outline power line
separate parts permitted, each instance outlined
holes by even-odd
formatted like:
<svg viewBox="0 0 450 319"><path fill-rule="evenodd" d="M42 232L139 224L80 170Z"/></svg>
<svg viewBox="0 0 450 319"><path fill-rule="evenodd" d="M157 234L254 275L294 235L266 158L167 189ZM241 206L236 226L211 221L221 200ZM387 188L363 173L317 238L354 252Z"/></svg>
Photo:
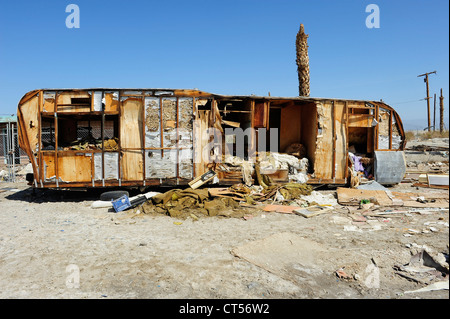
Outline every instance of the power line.
<svg viewBox="0 0 450 319"><path fill-rule="evenodd" d="M390 103L390 104L395 105L409 103L421 101L426 100L424 97L423 99L413 100L409 101L399 102Z"/></svg>

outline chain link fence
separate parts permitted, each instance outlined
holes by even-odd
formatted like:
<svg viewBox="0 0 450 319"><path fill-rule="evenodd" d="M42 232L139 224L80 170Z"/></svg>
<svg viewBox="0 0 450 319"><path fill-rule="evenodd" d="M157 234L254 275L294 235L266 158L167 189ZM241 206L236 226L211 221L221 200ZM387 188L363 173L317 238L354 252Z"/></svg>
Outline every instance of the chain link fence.
<svg viewBox="0 0 450 319"><path fill-rule="evenodd" d="M21 166L29 162L28 157L24 151L19 147L18 143L17 124L10 122L5 123L0 123L0 181L4 181L15 182L17 170L21 168Z"/></svg>

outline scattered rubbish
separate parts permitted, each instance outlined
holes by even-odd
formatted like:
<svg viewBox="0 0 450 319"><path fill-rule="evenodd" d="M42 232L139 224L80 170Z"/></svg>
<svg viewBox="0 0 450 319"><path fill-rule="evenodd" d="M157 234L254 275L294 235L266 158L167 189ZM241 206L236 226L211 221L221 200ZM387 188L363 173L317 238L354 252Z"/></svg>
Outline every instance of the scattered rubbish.
<svg viewBox="0 0 450 319"><path fill-rule="evenodd" d="M427 174L428 179L428 183L429 185L444 186L449 186L449 176L448 174L442 175Z"/></svg>
<svg viewBox="0 0 450 319"><path fill-rule="evenodd" d="M314 277L323 273L317 266L317 262L324 256L329 253L325 248L318 243L290 232L284 232L282 233L277 233L263 239L250 242L238 247L232 249L231 253L235 256L245 260L284 279L297 283L304 282L305 278L310 282L314 282Z"/></svg>
<svg viewBox="0 0 450 319"><path fill-rule="evenodd" d="M337 199L335 198L333 194L323 194L317 191L312 191L310 195L304 195L300 196L300 202L305 202L309 205L332 206L336 206L338 203Z"/></svg>
<svg viewBox="0 0 450 319"><path fill-rule="evenodd" d="M410 291L406 291L404 292L405 294L414 293L426 292L440 290L449 290L449 282L447 279L446 281L442 281L436 282L427 286L416 290Z"/></svg>
<svg viewBox="0 0 450 319"><path fill-rule="evenodd" d="M294 210L294 213L302 216L308 218L319 215L320 214L332 211L333 209L333 207L326 207L318 205L314 206L302 209L298 209Z"/></svg>
<svg viewBox="0 0 450 319"><path fill-rule="evenodd" d="M297 206L279 205L275 205L269 204L264 207L263 210L267 212L287 213L294 213L294 211L301 208L302 207Z"/></svg>
<svg viewBox="0 0 450 319"><path fill-rule="evenodd" d="M348 274L345 273L344 268L346 267L343 267L335 271L337 277L341 279L349 280L353 279L353 277L348 275Z"/></svg>
<svg viewBox="0 0 450 319"><path fill-rule="evenodd" d="M341 187L337 189L338 203L342 205L360 205L362 200L368 200L372 203L377 204L381 206L388 206L392 205L392 201L390 197L386 193L385 191L379 190L367 190L359 189L343 188Z"/></svg>
<svg viewBox="0 0 450 319"><path fill-rule="evenodd" d="M435 281L448 280L449 270L449 266L444 255L442 254L431 254L424 249L412 256L408 264L400 266L396 265L393 267L396 272L395 273L411 281L419 283L428 283Z"/></svg>
<svg viewBox="0 0 450 319"><path fill-rule="evenodd" d="M181 225L183 223L181 222L173 222L173 224L177 225Z"/></svg>
<svg viewBox="0 0 450 319"><path fill-rule="evenodd" d="M157 192L147 192L147 193L139 195L133 197L129 197L130 206L128 207L124 207L123 211L124 210L129 208L134 207L144 202L154 196L161 193ZM91 204L91 208L95 209L96 208L113 208L113 201L99 200L95 201Z"/></svg>
<svg viewBox="0 0 450 319"><path fill-rule="evenodd" d="M443 206L448 206L448 194L430 193L432 192L424 193L415 193L395 192L379 190L369 190L345 188L340 187L337 190L338 203L342 205L360 205L362 200L368 200L376 205L388 207L393 206L413 207L422 208L440 208ZM419 197L421 200L417 200Z"/></svg>
<svg viewBox="0 0 450 319"><path fill-rule="evenodd" d="M215 171L210 170L210 171L207 172L196 178L190 182L189 181L189 186L193 189L197 189L197 188L211 180L217 175Z"/></svg>
<svg viewBox="0 0 450 319"><path fill-rule="evenodd" d="M367 183L363 184L362 184L356 187L357 189L374 190L387 190L387 188L377 182L373 180Z"/></svg>
<svg viewBox="0 0 450 319"><path fill-rule="evenodd" d="M112 204L115 211L118 212L122 211L130 207L131 207L130 201L128 197L128 196L125 195L116 200L112 201Z"/></svg>

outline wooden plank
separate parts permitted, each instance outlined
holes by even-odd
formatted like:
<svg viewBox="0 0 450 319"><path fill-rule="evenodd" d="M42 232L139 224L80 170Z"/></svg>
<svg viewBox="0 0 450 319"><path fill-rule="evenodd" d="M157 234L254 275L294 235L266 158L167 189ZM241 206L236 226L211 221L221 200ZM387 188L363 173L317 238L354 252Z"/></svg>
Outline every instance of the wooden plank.
<svg viewBox="0 0 450 319"><path fill-rule="evenodd" d="M335 113L335 143L335 164L334 171L335 169L335 174L334 178L339 179L346 178L347 168L347 154L348 154L346 122L346 106L344 102L339 101L335 101L335 107L334 105Z"/></svg>
<svg viewBox="0 0 450 319"><path fill-rule="evenodd" d="M372 125L373 115L367 114L349 114L349 119L348 126L351 127L372 127Z"/></svg>
<svg viewBox="0 0 450 319"><path fill-rule="evenodd" d="M195 175L194 177L202 175L206 172L206 165L209 164L205 161L207 156L204 153L206 147L209 141L209 137L207 133L208 125L208 120L210 116L211 111L207 110L199 110L196 115L196 118L194 130L194 135L193 139L194 143L194 157Z"/></svg>
<svg viewBox="0 0 450 319"><path fill-rule="evenodd" d="M59 153L57 165L58 169L58 176L64 182L92 182L92 154L85 153L81 153L81 155L66 155L60 151ZM62 186L60 182L59 186Z"/></svg>
<svg viewBox="0 0 450 319"><path fill-rule="evenodd" d="M335 101L332 101L331 107L331 111L332 131L332 139L333 143L332 148L332 178L335 179L336 177L336 116L335 111L336 113Z"/></svg>
<svg viewBox="0 0 450 319"><path fill-rule="evenodd" d="M367 200L376 199L378 205L383 206L391 206L393 203L392 199L387 195L385 191L381 190L367 190L359 189L343 188L339 187L337 190L338 200L339 204L344 205L359 205L362 200Z"/></svg>
<svg viewBox="0 0 450 319"><path fill-rule="evenodd" d="M91 103L85 104L76 103L72 103L72 98L94 99L87 91L61 91L55 99L58 106L57 111L60 112L90 112L91 108Z"/></svg>
<svg viewBox="0 0 450 319"><path fill-rule="evenodd" d="M109 112L118 112L119 108L119 100L118 98L114 98L114 93L109 92L104 92L105 103L105 107L104 111L108 113Z"/></svg>
<svg viewBox="0 0 450 319"><path fill-rule="evenodd" d="M255 105L254 118L253 116L254 123L253 127L258 128L268 128L268 119L269 105L267 101L264 101L260 102L256 102Z"/></svg>
<svg viewBox="0 0 450 319"><path fill-rule="evenodd" d="M123 180L128 181L143 180L143 176L144 168L143 170L142 150L123 150L122 153L123 154L122 159L122 172Z"/></svg>
<svg viewBox="0 0 450 319"><path fill-rule="evenodd" d="M128 98L121 102L120 111L120 147L122 151L122 161L121 165L122 171L122 176L123 180L142 180L143 174L143 156L142 158L143 138L142 134L143 126L143 120L142 113L143 103L142 98ZM133 150L126 150L128 149L135 149Z"/></svg>
<svg viewBox="0 0 450 319"><path fill-rule="evenodd" d="M316 143L315 161L314 166L315 178L319 179L323 179L332 180L332 170L334 169L332 166L332 161L333 133L331 119L331 103L327 102L324 104L317 104L318 121L321 129L321 133L319 132L317 136Z"/></svg>
<svg viewBox="0 0 450 319"><path fill-rule="evenodd" d="M216 176L216 172L215 172L211 170L205 173L200 176L196 177L195 179L188 183L191 188L194 189L195 189L206 183L211 180Z"/></svg>

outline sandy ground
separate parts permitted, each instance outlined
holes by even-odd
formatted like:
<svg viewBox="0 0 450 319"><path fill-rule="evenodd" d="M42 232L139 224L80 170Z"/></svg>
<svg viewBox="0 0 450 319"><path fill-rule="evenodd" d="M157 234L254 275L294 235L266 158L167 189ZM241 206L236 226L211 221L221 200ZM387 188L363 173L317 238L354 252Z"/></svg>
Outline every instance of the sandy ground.
<svg viewBox="0 0 450 319"><path fill-rule="evenodd" d="M111 298L220 299L224 298L241 299L315 299L319 298L368 299L406 299L417 298L449 299L449 290L407 293L428 285L406 279L395 272L395 266L408 264L412 256L424 247L433 252L449 254L449 211L400 214L394 217L372 217L363 222L352 219L345 207L338 206L336 210L309 218L291 214L273 213L255 209L244 218L209 217L181 220L165 216L153 216L128 212L116 213L105 208L92 210L91 204L100 197L97 192L79 192L33 191L23 180L15 183L0 182L0 298L87 298L92 299ZM409 192L440 192L448 194L448 190L420 189L403 183L391 189ZM349 278L338 278L336 270L342 270ZM335 194L335 190L329 189L321 192Z"/></svg>

